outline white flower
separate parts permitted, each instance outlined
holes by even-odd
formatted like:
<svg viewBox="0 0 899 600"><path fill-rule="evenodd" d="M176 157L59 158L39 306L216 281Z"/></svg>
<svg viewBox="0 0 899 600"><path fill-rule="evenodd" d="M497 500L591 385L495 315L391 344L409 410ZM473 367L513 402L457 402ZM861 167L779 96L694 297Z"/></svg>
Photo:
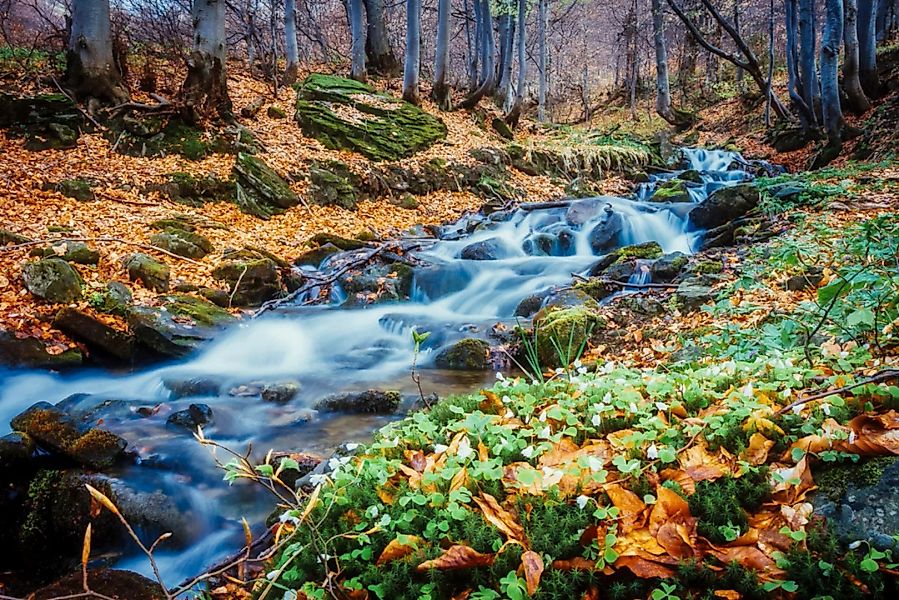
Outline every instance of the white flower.
<svg viewBox="0 0 899 600"><path fill-rule="evenodd" d="M803 408L803 406L801 405L797 405L792 408L792 412L797 415L800 414Z"/></svg>
<svg viewBox="0 0 899 600"><path fill-rule="evenodd" d="M580 495L576 498L576 502L579 508L582 510L585 508L590 501L590 498L584 495Z"/></svg>
<svg viewBox="0 0 899 600"><path fill-rule="evenodd" d="M637 413L639 410L636 404L637 403L631 402L629 405L629 410L634 413Z"/></svg>
<svg viewBox="0 0 899 600"><path fill-rule="evenodd" d="M294 590L288 590L284 592L282 599L283 600L297 600L298 598L297 592Z"/></svg>
<svg viewBox="0 0 899 600"><path fill-rule="evenodd" d="M547 415L546 411L542 411L539 416L538 419L540 422L546 422L547 416Z"/></svg>
<svg viewBox="0 0 899 600"><path fill-rule="evenodd" d="M784 399L788 398L792 396L792 389L790 388L785 388L781 394Z"/></svg>
<svg viewBox="0 0 899 600"><path fill-rule="evenodd" d="M583 375L587 374L588 370L587 367L583 366L577 368L577 373L581 375Z"/></svg>
<svg viewBox="0 0 899 600"><path fill-rule="evenodd" d="M437 454L441 454L447 451L448 450L448 446L443 444L435 444L434 447L434 452Z"/></svg>
<svg viewBox="0 0 899 600"><path fill-rule="evenodd" d="M594 456L587 456L587 464L591 471L595 473L601 470L604 464L602 460Z"/></svg>
<svg viewBox="0 0 899 600"><path fill-rule="evenodd" d="M825 414L825 415L830 416L830 408L829 404L825 403L822 404L822 409Z"/></svg>
<svg viewBox="0 0 899 600"><path fill-rule="evenodd" d="M857 435L856 435L855 431L850 431L848 439L848 442L850 445L855 443L857 439Z"/></svg>
<svg viewBox="0 0 899 600"><path fill-rule="evenodd" d="M323 484L327 479L327 475L323 474L312 474L310 477L310 483L315 486Z"/></svg>
<svg viewBox="0 0 899 600"><path fill-rule="evenodd" d="M573 364L573 366L577 369L581 368L583 365L580 359L576 359Z"/></svg>
<svg viewBox="0 0 899 600"><path fill-rule="evenodd" d="M278 575L279 571L278 570L275 570L271 571L266 574L266 578L269 580L274 581L275 579Z"/></svg>
<svg viewBox="0 0 899 600"><path fill-rule="evenodd" d="M328 460L328 468L332 471L337 471L341 467L346 464L350 462L351 457L335 457Z"/></svg>
<svg viewBox="0 0 899 600"><path fill-rule="evenodd" d="M504 375L500 372L496 372L495 376L498 381L505 381L505 379Z"/></svg>
<svg viewBox="0 0 899 600"><path fill-rule="evenodd" d="M861 540L856 540L849 544L848 548L851 550L855 550L857 549L861 546L862 542Z"/></svg>
<svg viewBox="0 0 899 600"><path fill-rule="evenodd" d="M658 459L658 449L654 442L647 449L646 455L648 459L653 460Z"/></svg>
<svg viewBox="0 0 899 600"><path fill-rule="evenodd" d="M752 384L752 382L748 382L741 390L741 393L748 397L752 397L754 394L754 388Z"/></svg>
<svg viewBox="0 0 899 600"><path fill-rule="evenodd" d="M346 450L351 452L356 450L360 445L361 444L355 443L346 443L345 446Z"/></svg>
<svg viewBox="0 0 899 600"><path fill-rule="evenodd" d="M463 437L459 445L459 448L457 452L458 457L464 460L473 454L473 451L469 440L467 437Z"/></svg>
<svg viewBox="0 0 899 600"><path fill-rule="evenodd" d="M535 450L533 446L527 446L521 451L522 455L529 459L533 457L535 452Z"/></svg>
<svg viewBox="0 0 899 600"><path fill-rule="evenodd" d="M591 420L591 424L592 423L594 427L600 427L602 423L602 418L600 414L596 413L592 416Z"/></svg>
<svg viewBox="0 0 899 600"><path fill-rule="evenodd" d="M554 374L560 375L564 373L565 373L565 369L561 368L556 368L554 372L556 373Z"/></svg>
<svg viewBox="0 0 899 600"><path fill-rule="evenodd" d="M501 398L503 404L508 404L512 402L511 396L505 395Z"/></svg>
<svg viewBox="0 0 899 600"><path fill-rule="evenodd" d="M607 392L604 396L602 400L603 404L609 404L613 401L613 397L611 392Z"/></svg>
<svg viewBox="0 0 899 600"><path fill-rule="evenodd" d="M505 416L505 418L512 418L516 415L515 414L512 410L507 410L504 416Z"/></svg>
<svg viewBox="0 0 899 600"><path fill-rule="evenodd" d="M602 374L608 374L614 371L615 369L615 363L612 361L608 362L598 370Z"/></svg>
<svg viewBox="0 0 899 600"><path fill-rule="evenodd" d="M538 435L541 437L545 438L549 438L552 434L551 430L549 426L547 426L541 430Z"/></svg>
<svg viewBox="0 0 899 600"><path fill-rule="evenodd" d="M279 520L280 523L285 523L289 522L295 525L299 524L300 521L299 518L294 515L290 514L290 512L285 512L280 515Z"/></svg>
<svg viewBox="0 0 899 600"><path fill-rule="evenodd" d="M664 412L666 412L669 408L667 404L663 402L657 402L655 405L658 410Z"/></svg>

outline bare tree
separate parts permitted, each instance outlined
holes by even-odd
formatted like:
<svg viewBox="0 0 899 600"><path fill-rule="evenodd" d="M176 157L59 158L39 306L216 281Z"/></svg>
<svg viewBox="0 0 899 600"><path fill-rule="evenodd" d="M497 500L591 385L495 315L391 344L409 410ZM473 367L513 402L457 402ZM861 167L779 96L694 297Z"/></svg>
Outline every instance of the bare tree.
<svg viewBox="0 0 899 600"><path fill-rule="evenodd" d="M188 73L182 89L185 108L185 118L191 122L195 122L203 115L215 112L218 116L228 119L232 118L232 105L227 89L225 32L225 0L193 0L192 15L194 28L191 53L188 59Z"/></svg>
<svg viewBox="0 0 899 600"><path fill-rule="evenodd" d="M450 56L449 51L450 23L450 8L451 0L438 0L437 31L435 53L435 64L434 81L432 89L432 98L442 110L450 110L451 106L450 89L447 83L447 74Z"/></svg>
<svg viewBox="0 0 899 600"><path fill-rule="evenodd" d="M525 88L527 75L527 66L526 45L527 41L526 30L527 0L518 0L517 15L517 30L518 72L515 96L512 105L507 114L506 121L511 127L516 127L524 107Z"/></svg>
<svg viewBox="0 0 899 600"><path fill-rule="evenodd" d="M367 27L365 45L365 51L368 68L373 72L385 76L397 74L399 68L399 64L391 46L389 40L385 6L385 0L364 0Z"/></svg>
<svg viewBox="0 0 899 600"><path fill-rule="evenodd" d="M478 88L473 92L460 104L460 108L471 109L485 96L491 95L495 89L495 41L493 35L493 20L489 0L477 0L478 12L478 28L479 36L478 45L482 70Z"/></svg>
<svg viewBox="0 0 899 600"><path fill-rule="evenodd" d="M68 43L65 82L77 98L81 98L116 103L124 102L129 98L129 94L115 65L113 54L109 4L108 0L75 0L72 5L71 30Z"/></svg>
<svg viewBox="0 0 899 600"><path fill-rule="evenodd" d="M284 77L284 83L289 84L296 81L299 67L299 53L297 41L296 20L296 0L285 0L284 7L284 23L285 45L286 67Z"/></svg>
<svg viewBox="0 0 899 600"><path fill-rule="evenodd" d="M862 114L870 108L870 103L863 90L860 79L859 68L859 47L857 27L857 15L858 11L857 0L844 0L844 26L843 30L845 39L844 45L843 86L849 101L850 108L857 114Z"/></svg>
<svg viewBox="0 0 899 600"><path fill-rule="evenodd" d="M880 92L880 83L877 67L876 44L876 16L878 0L858 0L858 31L859 53L859 72L861 84L865 92L872 98L878 97Z"/></svg>
<svg viewBox="0 0 899 600"><path fill-rule="evenodd" d="M351 38L351 70L350 77L356 80L364 82L367 78L365 44L365 38L363 8L362 0L347 0L347 11L350 24Z"/></svg>
<svg viewBox="0 0 899 600"><path fill-rule="evenodd" d="M835 156L839 153L843 140L844 119L840 103L840 94L838 78L840 48L842 44L843 25L844 21L843 6L843 0L826 0L826 14L822 37L821 53L822 112L824 125L827 136L827 148L820 154L816 166L829 162L831 156Z"/></svg>
<svg viewBox="0 0 899 600"><path fill-rule="evenodd" d="M406 0L406 48L403 81L403 99L414 104L420 104L420 92L419 88L420 70L421 35L421 0Z"/></svg>
<svg viewBox="0 0 899 600"><path fill-rule="evenodd" d="M547 69L547 39L546 41L548 22L548 0L538 0L538 74L539 78L538 85L538 119L541 123L546 121Z"/></svg>

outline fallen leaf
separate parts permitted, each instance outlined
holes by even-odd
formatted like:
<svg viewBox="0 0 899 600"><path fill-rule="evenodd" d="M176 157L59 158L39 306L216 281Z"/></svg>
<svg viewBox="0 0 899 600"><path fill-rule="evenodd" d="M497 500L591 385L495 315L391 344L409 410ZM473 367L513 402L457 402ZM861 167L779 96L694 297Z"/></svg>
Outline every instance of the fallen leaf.
<svg viewBox="0 0 899 600"><path fill-rule="evenodd" d="M439 570L457 570L488 566L492 565L495 559L495 554L483 554L466 545L453 545L440 556L431 560L423 562L416 567L416 572L425 572L432 569Z"/></svg>
<svg viewBox="0 0 899 600"><path fill-rule="evenodd" d="M675 569L670 566L666 565L638 556L621 556L613 563L616 569L626 568L639 578L647 579L656 578L669 578L675 576Z"/></svg>
<svg viewBox="0 0 899 600"><path fill-rule="evenodd" d="M749 441L749 445L743 453L743 459L753 465L760 465L766 463L769 450L774 446L774 442L767 439L762 433L757 432L752 434Z"/></svg>
<svg viewBox="0 0 899 600"><path fill-rule="evenodd" d="M424 540L416 536L398 536L389 542L376 562L376 565L380 566L396 560L402 559L416 551Z"/></svg>
<svg viewBox="0 0 899 600"><path fill-rule="evenodd" d="M495 498L489 494L483 493L478 497L474 497L473 500L481 510L486 520L499 530L510 540L524 542L526 538L523 527L518 523L516 518L513 514L501 507Z"/></svg>
<svg viewBox="0 0 899 600"><path fill-rule="evenodd" d="M527 590L529 596L533 596L536 592L540 582L540 579L544 569L544 563L542 557L535 552L529 550L522 554L522 568L526 582Z"/></svg>

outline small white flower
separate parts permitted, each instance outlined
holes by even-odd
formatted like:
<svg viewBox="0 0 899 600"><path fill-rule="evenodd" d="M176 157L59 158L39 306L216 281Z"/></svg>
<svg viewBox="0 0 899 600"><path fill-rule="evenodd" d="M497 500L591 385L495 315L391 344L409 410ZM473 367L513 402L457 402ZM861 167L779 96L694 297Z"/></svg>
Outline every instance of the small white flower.
<svg viewBox="0 0 899 600"><path fill-rule="evenodd" d="M653 460L658 459L658 449L654 442L647 449L646 455L648 459Z"/></svg>
<svg viewBox="0 0 899 600"><path fill-rule="evenodd" d="M507 404L511 403L512 401L511 397L507 395L504 395L501 400L502 400L502 403Z"/></svg>
<svg viewBox="0 0 899 600"><path fill-rule="evenodd" d="M275 570L271 571L266 574L266 578L271 581L274 581L277 576L278 576L279 572L278 570Z"/></svg>
<svg viewBox="0 0 899 600"><path fill-rule="evenodd" d="M825 403L822 404L822 409L825 414L825 415L830 416L830 408L829 404Z"/></svg>
<svg viewBox="0 0 899 600"><path fill-rule="evenodd" d="M458 457L464 460L473 454L474 451L472 450L470 442L467 437L463 437L459 445L459 448L457 452Z"/></svg>
<svg viewBox="0 0 899 600"><path fill-rule="evenodd" d="M315 486L323 484L327 479L327 475L323 474L312 474L310 477L310 483Z"/></svg>
<svg viewBox="0 0 899 600"><path fill-rule="evenodd" d="M299 518L287 512L284 513L279 516L279 523L285 523L289 522L296 525L300 522Z"/></svg>
<svg viewBox="0 0 899 600"><path fill-rule="evenodd" d="M538 419L540 422L546 422L547 416L547 415L546 411L542 411L539 416Z"/></svg>
<svg viewBox="0 0 899 600"><path fill-rule="evenodd" d="M346 443L345 446L346 450L351 452L356 450L360 445L361 444L355 443Z"/></svg>
<svg viewBox="0 0 899 600"><path fill-rule="evenodd" d="M797 405L792 408L792 412L797 415L800 414L803 408L802 405Z"/></svg>
<svg viewBox="0 0 899 600"><path fill-rule="evenodd" d="M788 398L792 396L792 390L791 388L787 388L783 390L781 394L784 399Z"/></svg>
<svg viewBox="0 0 899 600"><path fill-rule="evenodd" d="M848 439L848 442L850 445L855 443L857 439L857 435L856 435L855 431L850 431Z"/></svg>
<svg viewBox="0 0 899 600"><path fill-rule="evenodd" d="M586 375L588 371L587 367L583 366L577 368L577 373L580 375Z"/></svg>
<svg viewBox="0 0 899 600"><path fill-rule="evenodd" d="M434 448L434 452L437 454L441 454L447 451L448 450L448 446L443 444L435 444Z"/></svg>
<svg viewBox="0 0 899 600"><path fill-rule="evenodd" d="M602 470L604 463L602 460L594 456L587 456L587 464L590 470L594 473Z"/></svg>
<svg viewBox="0 0 899 600"><path fill-rule="evenodd" d="M579 358L578 359L574 361L573 366L577 369L581 368L583 365Z"/></svg>
<svg viewBox="0 0 899 600"><path fill-rule="evenodd" d="M506 417L504 418L512 418L516 415L515 414L512 410L507 410L504 416Z"/></svg>
<svg viewBox="0 0 899 600"><path fill-rule="evenodd" d="M565 369L561 368L556 368L554 372L555 374L560 375L564 373L565 373Z"/></svg>
<svg viewBox="0 0 899 600"><path fill-rule="evenodd" d="M578 507L582 510L585 508L590 501L590 498L584 495L579 495L576 500Z"/></svg>
<svg viewBox="0 0 899 600"><path fill-rule="evenodd" d="M282 599L283 600L297 600L298 598L297 592L294 590L288 590L284 592Z"/></svg>
<svg viewBox="0 0 899 600"><path fill-rule="evenodd" d="M594 427L600 427L602 422L602 418L600 414L599 413L595 413L591 418L591 422Z"/></svg>
<svg viewBox="0 0 899 600"><path fill-rule="evenodd" d="M658 410L664 412L668 411L669 408L667 404L663 402L657 402L655 405Z"/></svg>
<svg viewBox="0 0 899 600"><path fill-rule="evenodd" d="M529 459L533 457L535 452L535 450L533 446L527 446L521 452L523 456Z"/></svg>
<svg viewBox="0 0 899 600"><path fill-rule="evenodd" d="M752 384L752 382L748 382L741 390L741 391L744 395L748 397L752 397L754 394L754 388Z"/></svg>
<svg viewBox="0 0 899 600"><path fill-rule="evenodd" d="M855 550L859 548L862 544L862 540L856 540L849 544L848 548L851 550Z"/></svg>
<svg viewBox="0 0 899 600"><path fill-rule="evenodd" d="M498 381L505 381L505 379L504 375L500 372L496 372L495 376Z"/></svg>
<svg viewBox="0 0 899 600"><path fill-rule="evenodd" d="M549 426L547 426L541 430L538 435L541 437L545 438L549 438L552 434L551 429Z"/></svg>
<svg viewBox="0 0 899 600"><path fill-rule="evenodd" d="M634 413L637 413L639 410L636 404L637 403L631 402L629 405L629 410Z"/></svg>
<svg viewBox="0 0 899 600"><path fill-rule="evenodd" d="M604 396L602 400L603 404L609 404L613 401L613 397L611 392L607 392Z"/></svg>

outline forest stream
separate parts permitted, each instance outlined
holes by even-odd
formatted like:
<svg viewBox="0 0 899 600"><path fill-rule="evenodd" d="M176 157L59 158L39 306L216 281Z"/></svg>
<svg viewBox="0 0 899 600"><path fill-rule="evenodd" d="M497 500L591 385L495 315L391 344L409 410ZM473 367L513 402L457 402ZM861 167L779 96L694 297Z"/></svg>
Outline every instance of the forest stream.
<svg viewBox="0 0 899 600"><path fill-rule="evenodd" d="M228 485L209 453L187 430L167 423L168 416L193 404L208 405L213 415L202 431L209 438L240 453L252 443L254 456L262 457L269 448L327 456L340 444L367 441L372 432L398 416L314 411L314 404L325 395L371 389L401 391L406 409L420 396L410 374L413 357L412 329L430 333L419 358L422 391L440 396L476 389L494 378L494 371L452 371L433 368L434 351L465 337L482 337L499 321L512 336L518 307L524 298L570 284L573 275L586 273L611 248L598 242L602 224L619 218L618 247L656 241L664 253L693 253L700 245L704 231L691 228L686 214L715 190L752 179L741 156L732 152L685 149L685 168L697 171L701 180L688 189L692 202L651 202L656 187L684 171L654 173L629 197L602 197L549 208L528 207L495 213L476 225L466 219L444 229L443 239L425 240L412 256L424 266L416 267L410 302L341 309L345 295L335 288L330 304L311 306L303 296L227 331L201 351L181 361L126 374L86 368L58 374L35 370L0 370L0 434L7 434L11 418L38 402L62 403L69 414L88 417L128 441L128 449L139 457L132 464L107 471L117 485L133 490L137 498L151 498L177 510L176 535L155 553L164 579L172 585L201 572L243 545L242 516L259 532L273 507L271 498L250 484ZM264 401L254 391L264 384L298 382L300 391L287 403ZM126 554L109 559L114 566L151 574L146 558L127 547ZM651 281L648 268L639 268L629 283L642 284ZM149 537L162 532L142 531Z"/></svg>

